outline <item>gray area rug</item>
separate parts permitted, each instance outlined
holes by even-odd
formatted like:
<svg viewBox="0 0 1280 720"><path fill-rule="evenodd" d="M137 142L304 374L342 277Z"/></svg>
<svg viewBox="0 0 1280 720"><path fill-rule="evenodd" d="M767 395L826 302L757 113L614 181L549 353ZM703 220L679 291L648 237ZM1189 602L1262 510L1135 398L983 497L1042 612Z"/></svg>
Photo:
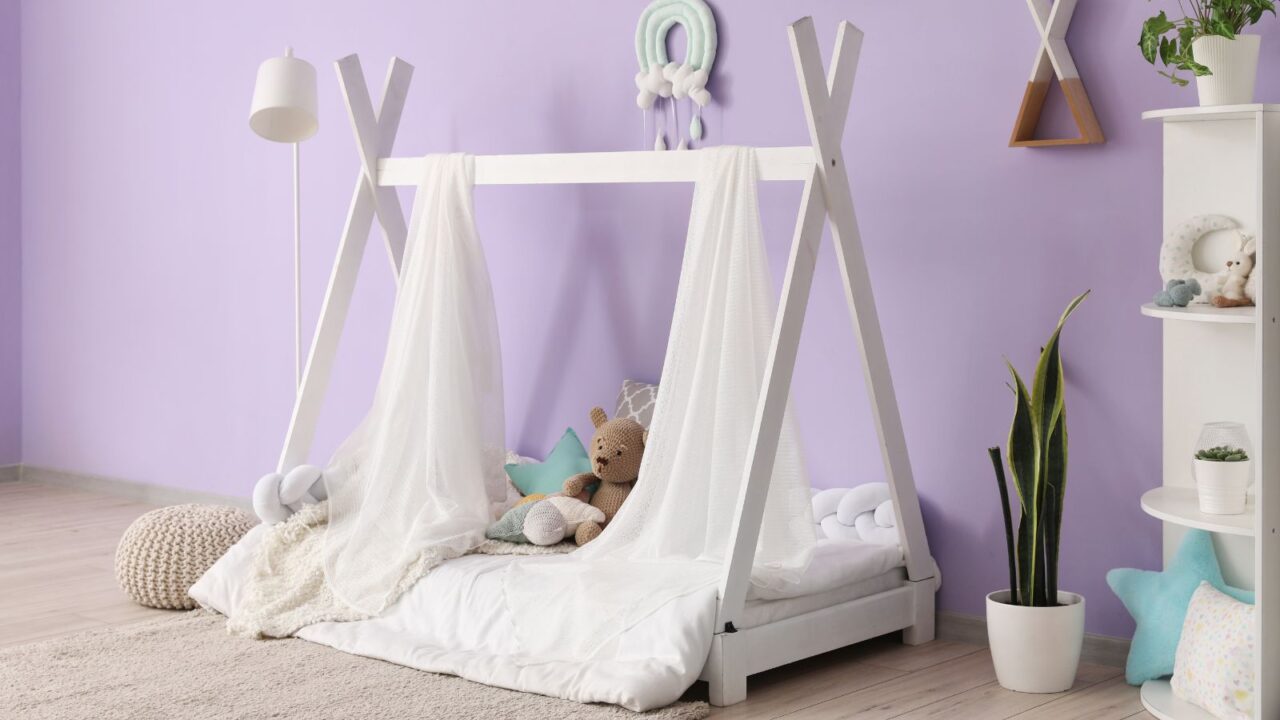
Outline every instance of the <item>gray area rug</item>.
<svg viewBox="0 0 1280 720"><path fill-rule="evenodd" d="M697 720L710 714L705 702L682 702L643 715L610 705L589 705L501 689L347 654L299 639L252 641L227 635L224 617L201 610L141 623L116 627L0 650L0 717L39 720L261 719L341 718L380 720L450 718L580 720L650 718L657 720Z"/></svg>

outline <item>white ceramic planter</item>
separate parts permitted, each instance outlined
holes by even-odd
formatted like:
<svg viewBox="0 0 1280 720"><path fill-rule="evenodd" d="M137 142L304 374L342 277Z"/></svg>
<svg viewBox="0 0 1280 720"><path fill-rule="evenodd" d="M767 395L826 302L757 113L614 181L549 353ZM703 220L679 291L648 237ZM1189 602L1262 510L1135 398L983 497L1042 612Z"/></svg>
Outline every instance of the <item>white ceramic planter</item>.
<svg viewBox="0 0 1280 720"><path fill-rule="evenodd" d="M1213 74L1196 78L1200 106L1210 106L1252 103L1259 60L1260 36L1241 34L1232 40L1217 36L1204 36L1193 41L1192 53L1196 61L1208 67Z"/></svg>
<svg viewBox="0 0 1280 720"><path fill-rule="evenodd" d="M1081 595L1059 591L1057 607L1026 607L1008 604L1011 595L1009 589L988 594L986 601L989 644L998 681L1005 689L1028 693L1053 693L1067 691L1074 683L1079 663L1084 633L1085 600Z"/></svg>
<svg viewBox="0 0 1280 720"><path fill-rule="evenodd" d="M1252 460L1233 462L1213 461L1194 459L1196 485L1201 511L1207 514L1224 515L1237 515L1245 512L1247 497L1247 491L1252 479Z"/></svg>

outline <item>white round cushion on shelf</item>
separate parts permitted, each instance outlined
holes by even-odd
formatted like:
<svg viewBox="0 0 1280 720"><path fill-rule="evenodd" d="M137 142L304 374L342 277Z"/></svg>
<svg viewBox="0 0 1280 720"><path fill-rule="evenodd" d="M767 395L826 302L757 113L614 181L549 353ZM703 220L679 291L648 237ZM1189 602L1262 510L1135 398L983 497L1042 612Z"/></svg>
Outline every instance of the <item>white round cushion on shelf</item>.
<svg viewBox="0 0 1280 720"><path fill-rule="evenodd" d="M1201 284L1202 292L1192 303L1208 303L1213 295L1220 294L1223 275L1217 271L1204 271L1196 267L1193 257L1194 248L1201 239L1212 232L1227 230L1241 231L1238 223L1229 217L1216 214L1194 216L1173 228L1166 236L1161 248L1159 266L1162 282L1166 284L1171 280L1180 279L1184 280L1195 279Z"/></svg>

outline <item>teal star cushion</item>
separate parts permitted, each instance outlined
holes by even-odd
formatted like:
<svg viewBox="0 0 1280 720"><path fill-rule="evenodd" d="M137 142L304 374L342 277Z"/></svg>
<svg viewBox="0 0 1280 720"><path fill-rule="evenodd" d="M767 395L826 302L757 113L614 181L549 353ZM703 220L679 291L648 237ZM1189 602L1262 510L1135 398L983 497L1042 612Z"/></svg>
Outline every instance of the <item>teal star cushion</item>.
<svg viewBox="0 0 1280 720"><path fill-rule="evenodd" d="M514 464L505 464L505 469L511 480L524 496L536 493L548 494L561 492L565 481L571 476L592 471L591 464L584 447L573 429L569 427L545 461L540 463Z"/></svg>
<svg viewBox="0 0 1280 720"><path fill-rule="evenodd" d="M1176 555L1162 573L1132 569L1112 569L1106 576L1107 583L1133 617L1137 626L1130 648L1126 666L1126 681L1133 685L1140 685L1145 681L1173 675L1175 655L1185 618L1192 596L1202 581L1243 602L1254 603L1254 593L1228 586L1225 582L1214 549L1210 533L1200 530L1189 530Z"/></svg>

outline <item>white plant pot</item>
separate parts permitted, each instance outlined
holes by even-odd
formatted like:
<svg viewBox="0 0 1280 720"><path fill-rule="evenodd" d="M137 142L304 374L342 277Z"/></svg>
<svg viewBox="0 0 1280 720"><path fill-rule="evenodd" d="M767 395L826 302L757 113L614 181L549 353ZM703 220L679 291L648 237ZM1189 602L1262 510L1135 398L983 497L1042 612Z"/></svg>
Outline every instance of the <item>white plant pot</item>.
<svg viewBox="0 0 1280 720"><path fill-rule="evenodd" d="M1027 693L1058 693L1070 689L1074 683L1079 663L1084 633L1085 599L1077 594L1059 591L1057 607L1027 607L1009 604L1011 591L1003 590L989 594L986 599L988 636L993 661L998 681L1006 689Z"/></svg>
<svg viewBox="0 0 1280 720"><path fill-rule="evenodd" d="M1259 60L1260 36L1242 34L1233 39L1228 39L1218 36L1203 36L1193 41L1192 54L1196 61L1208 67L1213 74L1196 78L1200 106L1214 106L1252 103Z"/></svg>
<svg viewBox="0 0 1280 720"><path fill-rule="evenodd" d="M1206 514L1225 515L1237 515L1245 512L1247 497L1247 491L1252 479L1252 461L1228 462L1194 459L1196 485L1198 494L1200 510Z"/></svg>

